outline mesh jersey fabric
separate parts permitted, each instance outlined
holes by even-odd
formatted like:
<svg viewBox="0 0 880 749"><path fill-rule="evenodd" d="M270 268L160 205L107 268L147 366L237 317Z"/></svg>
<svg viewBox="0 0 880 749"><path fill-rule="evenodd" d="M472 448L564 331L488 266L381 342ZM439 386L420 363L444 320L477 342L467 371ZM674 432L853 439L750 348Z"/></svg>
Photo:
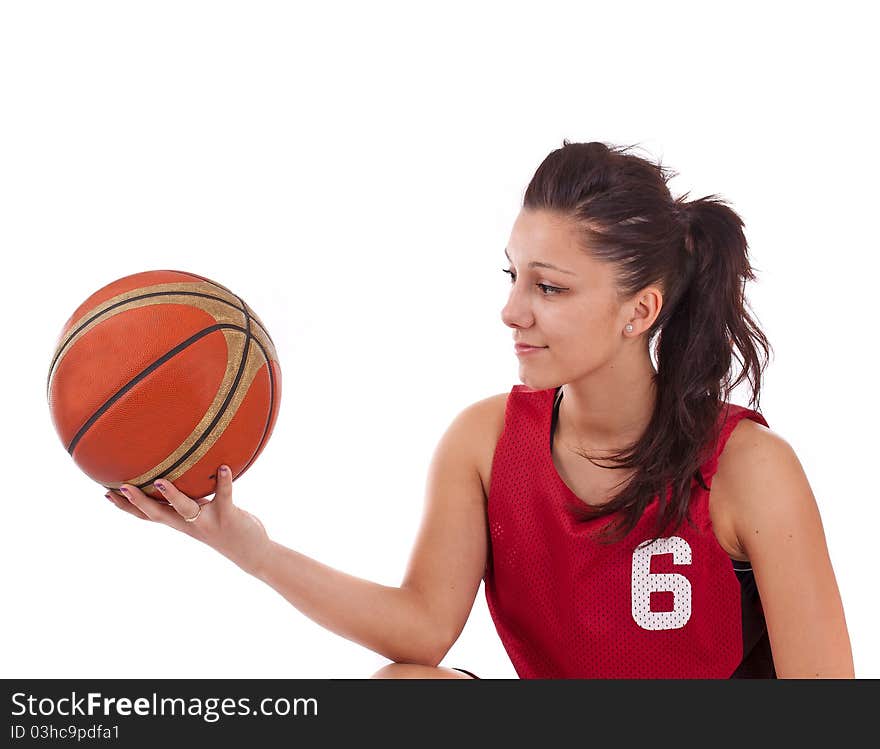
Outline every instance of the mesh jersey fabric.
<svg viewBox="0 0 880 749"><path fill-rule="evenodd" d="M577 497L557 473L551 450L557 389L537 390L515 384L507 399L504 428L494 452L488 508L490 547L484 579L486 599L496 630L520 678L688 678L775 677L763 613L749 564L732 560L715 538L709 513L709 491L692 479L688 519L673 534L637 548L654 537L659 502L655 495L636 526L622 541L609 545L594 539L595 532L619 517L614 515L586 520L574 518L567 504ZM725 443L738 422L745 417L769 427L760 412L724 402L718 440L700 470L709 489Z"/></svg>

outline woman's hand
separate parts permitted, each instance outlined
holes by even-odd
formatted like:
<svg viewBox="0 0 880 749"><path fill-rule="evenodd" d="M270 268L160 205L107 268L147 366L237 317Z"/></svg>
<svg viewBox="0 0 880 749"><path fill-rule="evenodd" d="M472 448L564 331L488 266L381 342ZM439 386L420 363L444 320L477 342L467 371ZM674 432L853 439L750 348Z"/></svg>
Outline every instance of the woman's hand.
<svg viewBox="0 0 880 749"><path fill-rule="evenodd" d="M105 496L117 507L139 518L164 524L201 541L225 556L249 573L258 576L271 543L263 524L252 514L234 505L232 501L232 476L228 466L221 466L218 472L216 491L212 500L194 500L179 491L168 480L158 479L153 484L164 495L168 505L153 499L134 486L125 484L116 492L108 492Z"/></svg>

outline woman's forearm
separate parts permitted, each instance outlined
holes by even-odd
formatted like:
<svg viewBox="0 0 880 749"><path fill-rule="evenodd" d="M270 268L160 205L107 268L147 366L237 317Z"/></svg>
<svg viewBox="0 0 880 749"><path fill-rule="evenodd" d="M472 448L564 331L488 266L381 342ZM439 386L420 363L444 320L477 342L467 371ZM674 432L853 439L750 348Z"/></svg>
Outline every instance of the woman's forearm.
<svg viewBox="0 0 880 749"><path fill-rule="evenodd" d="M446 651L440 652L443 644L432 624L428 609L421 595L415 590L383 585L336 570L296 551L272 541L259 569L253 574L278 592L301 612L323 627L394 661L436 666Z"/></svg>

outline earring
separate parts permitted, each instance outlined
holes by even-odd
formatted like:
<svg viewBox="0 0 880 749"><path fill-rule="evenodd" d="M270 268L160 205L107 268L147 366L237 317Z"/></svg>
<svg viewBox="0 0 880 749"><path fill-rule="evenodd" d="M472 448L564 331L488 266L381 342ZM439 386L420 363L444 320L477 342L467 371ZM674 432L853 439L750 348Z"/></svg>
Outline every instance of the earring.
<svg viewBox="0 0 880 749"><path fill-rule="evenodd" d="M633 326L632 324L628 324L625 326L625 330L628 332L632 332L633 330Z"/></svg>

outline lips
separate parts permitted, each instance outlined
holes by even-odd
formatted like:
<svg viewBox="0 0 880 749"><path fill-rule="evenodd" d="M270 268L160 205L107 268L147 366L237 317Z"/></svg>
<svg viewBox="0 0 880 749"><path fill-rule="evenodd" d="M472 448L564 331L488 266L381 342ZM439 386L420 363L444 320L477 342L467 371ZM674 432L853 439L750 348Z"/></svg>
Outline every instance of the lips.
<svg viewBox="0 0 880 749"><path fill-rule="evenodd" d="M532 346L524 344L516 343L515 345L515 349L517 352L522 351L526 351L536 349L545 348L547 347Z"/></svg>

